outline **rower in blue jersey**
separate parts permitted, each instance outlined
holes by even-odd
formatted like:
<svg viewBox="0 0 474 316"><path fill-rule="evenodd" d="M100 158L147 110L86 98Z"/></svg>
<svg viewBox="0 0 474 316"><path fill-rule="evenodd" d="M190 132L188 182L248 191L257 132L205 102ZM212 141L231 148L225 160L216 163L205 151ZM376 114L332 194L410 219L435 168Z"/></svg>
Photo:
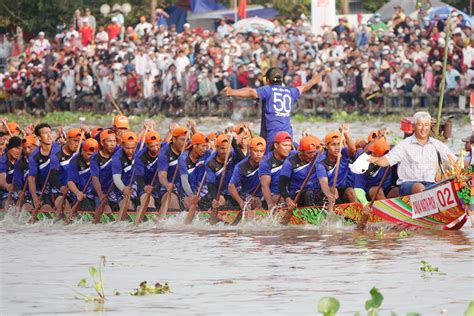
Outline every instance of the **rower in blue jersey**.
<svg viewBox="0 0 474 316"><path fill-rule="evenodd" d="M168 191L172 195L169 201L168 208L173 209L181 209L183 195L178 165L178 159L184 148L187 137L188 130L184 127L178 126L172 129L172 137L171 142L163 145L159 155L157 164L160 187L160 194L162 206L165 199L168 198ZM173 177L176 169L177 173L175 180Z"/></svg>
<svg viewBox="0 0 474 316"><path fill-rule="evenodd" d="M106 201L106 212L110 212L113 210L118 210L118 204L109 201L109 194L113 188L112 163L112 155L114 154L116 147L116 135L114 131L110 129L104 129L100 134L99 138L100 140L100 150L92 156L90 164L93 187L98 197L98 205L100 205L102 201Z"/></svg>
<svg viewBox="0 0 474 316"><path fill-rule="evenodd" d="M317 196L317 204L323 204L326 198L330 203L357 202L353 188L347 183L348 177L350 159L355 156L356 150L355 144L350 135L348 127L346 124L341 124L340 128L340 132L335 131L328 133L325 137L325 142L326 150L320 157L316 166L317 175L318 177L322 192ZM336 186L336 192L332 191L335 174L337 157L341 153ZM344 135L347 146L341 148L340 144L341 140L341 133Z"/></svg>
<svg viewBox="0 0 474 316"><path fill-rule="evenodd" d="M286 132L278 132L276 135L270 148L270 152L267 153L259 164L259 169L258 173L260 178L262 193L267 207L270 211L280 199L280 193L278 185L281 169L284 162L290 155L292 146L292 139L290 134Z"/></svg>
<svg viewBox="0 0 474 316"><path fill-rule="evenodd" d="M43 206L43 209L52 209L54 200L53 197L50 184L50 171L60 168L55 155L61 148L53 141L53 135L50 124L42 123L35 127L34 132L40 143L40 145L31 155L28 162L29 166L28 185L29 191L31 194L33 206L25 204L25 208ZM45 188L41 202L39 198L43 189Z"/></svg>
<svg viewBox="0 0 474 316"><path fill-rule="evenodd" d="M156 209L160 200L159 197L159 182L156 175L157 167L158 155L160 151L161 141L159 134L155 131L148 131L145 137L145 142L146 148L145 148L136 154L135 163L135 168L138 196L140 196L140 205L143 205L146 195L147 194L151 194L148 207L151 208ZM153 178L156 178L153 184ZM139 212L138 208L136 212Z"/></svg>
<svg viewBox="0 0 474 316"><path fill-rule="evenodd" d="M184 153L179 156L178 160L178 164L181 181L181 185L185 195L183 202L185 208L188 210L192 203L200 198L197 195L198 190L206 170L205 163L208 158L212 153L209 149L209 142L207 137L201 133L195 133L191 139L191 147L187 149ZM203 186L202 190L201 188L200 196L205 196L207 192L207 187ZM199 208L200 199L198 205Z"/></svg>
<svg viewBox="0 0 474 316"><path fill-rule="evenodd" d="M286 87L283 82L284 74L280 68L270 68L266 73L267 85L256 89L248 87L236 90L229 87L224 88L225 95L230 96L248 98L258 98L262 103L261 129L260 136L264 138L269 146L279 131L286 131L293 137L293 132L290 119L292 109L300 95L310 90L312 87L320 82L320 75L315 73L311 80L298 88Z"/></svg>
<svg viewBox="0 0 474 316"><path fill-rule="evenodd" d="M388 198L397 197L398 195L398 189L396 186L396 169L395 171L396 166L392 167L380 167L370 163L368 170L363 174L354 174L354 190L358 201L362 203L365 208L368 205L369 201L375 197L376 200L380 200ZM370 145L367 152L374 157L381 157L390 151L390 144L383 138L374 141L372 145ZM387 172L388 174L376 197L375 195L376 191L382 180L384 174L387 168L393 168Z"/></svg>
<svg viewBox="0 0 474 316"><path fill-rule="evenodd" d="M266 141L261 137L255 137L250 141L249 148L249 155L235 166L228 188L231 198L228 202L228 205L232 205L229 209L239 209L243 210L246 202L248 200L252 209L259 208L262 206L261 200L262 194L258 171L259 165L264 155L266 148Z"/></svg>
<svg viewBox="0 0 474 316"><path fill-rule="evenodd" d="M67 184L68 188L71 193L68 196L69 201L72 205L79 201L79 209L85 211L93 211L97 208L96 197L91 179L91 169L90 165L92 156L99 150L99 143L93 138L88 138L83 144L81 153L73 156L67 170Z"/></svg>
<svg viewBox="0 0 474 316"><path fill-rule="evenodd" d="M8 209L8 208L13 200L13 186L12 182L13 180L14 166L16 162L21 156L22 151L21 140L18 136L14 136L9 139L6 149L5 153L0 157L0 208Z"/></svg>
<svg viewBox="0 0 474 316"><path fill-rule="evenodd" d="M216 151L210 155L206 162L206 171L207 175L206 179L206 183L209 193L202 198L201 206L208 210L211 208L217 209L217 208L225 205L227 201L231 198L228 189L228 185L232 176L235 165L245 158L245 157L238 145L236 140L234 137L231 144L229 137L225 134L220 134L216 140ZM226 154L229 149L230 152L224 177L219 200L216 199L217 194L223 170ZM232 149L228 147L232 145Z"/></svg>
<svg viewBox="0 0 474 316"><path fill-rule="evenodd" d="M67 183L67 170L71 160L80 145L81 141L82 133L81 129L77 128L71 128L66 134L66 142L56 154L54 158L58 165L58 169L51 171L51 177L52 191L56 196L59 192L61 195L56 198L55 203L55 209L60 211L62 202L64 201L64 211L69 213L70 207L69 202L61 197L66 196L68 192Z"/></svg>
<svg viewBox="0 0 474 316"><path fill-rule="evenodd" d="M279 184L278 184L281 196L286 203L289 209L293 209L297 206L308 206L315 205L315 196L319 190L319 186L315 169L313 169L304 188L300 199L296 203L294 200L309 172L314 159L321 147L320 140L314 136L305 136L300 140L298 153L286 159L282 166L280 174Z"/></svg>
<svg viewBox="0 0 474 316"><path fill-rule="evenodd" d="M16 202L19 197L25 197L24 201L28 201L30 206L32 205L32 201L31 196L27 187L27 178L29 173L29 169L28 160L30 155L36 150L37 146L37 139L35 135L26 135L22 140L22 154L20 158L15 162L12 182L13 184L13 198Z"/></svg>
<svg viewBox="0 0 474 316"><path fill-rule="evenodd" d="M133 210L137 207L139 203L136 189L136 185L130 186L133 171L135 166L134 157L138 142L138 136L133 132L127 131L121 135L121 148L118 149L112 157L112 169L113 179L115 186L114 190L110 193L110 198L114 203L118 203L120 208L122 208L124 201L123 199L125 195L129 196L127 210Z"/></svg>

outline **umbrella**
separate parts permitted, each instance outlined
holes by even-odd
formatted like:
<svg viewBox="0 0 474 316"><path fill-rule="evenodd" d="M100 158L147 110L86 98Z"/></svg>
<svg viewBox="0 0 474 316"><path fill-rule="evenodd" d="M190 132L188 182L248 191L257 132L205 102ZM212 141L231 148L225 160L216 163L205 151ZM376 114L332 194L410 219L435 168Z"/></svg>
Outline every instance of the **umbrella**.
<svg viewBox="0 0 474 316"><path fill-rule="evenodd" d="M430 10L429 15L430 20L434 19L434 16L437 15L442 19L446 19L448 15L452 12L457 12L457 14L461 14L467 22L471 25L473 25L472 22L473 22L471 16L470 16L462 11L448 5L445 5L445 6L433 8L434 9Z"/></svg>
<svg viewBox="0 0 474 316"><path fill-rule="evenodd" d="M390 21L395 11L394 8L395 6L399 6L403 9L405 14L409 16L416 11L416 1L412 0L391 0L383 6L377 11L380 15L382 21ZM439 0L431 0L431 6L434 7L446 6L447 5Z"/></svg>
<svg viewBox="0 0 474 316"><path fill-rule="evenodd" d="M251 32L255 30L262 32L269 31L273 33L274 29L274 24L270 21L262 18L256 17L251 17L253 18L249 18L243 19L235 23L233 26L236 31L240 33L244 33Z"/></svg>

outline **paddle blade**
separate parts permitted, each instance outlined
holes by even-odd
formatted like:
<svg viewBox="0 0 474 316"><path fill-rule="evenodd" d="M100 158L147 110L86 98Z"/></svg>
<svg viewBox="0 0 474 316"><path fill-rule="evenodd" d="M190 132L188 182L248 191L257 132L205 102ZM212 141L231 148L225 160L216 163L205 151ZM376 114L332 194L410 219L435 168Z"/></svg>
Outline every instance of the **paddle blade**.
<svg viewBox="0 0 474 316"><path fill-rule="evenodd" d="M123 221L127 218L128 212L127 214L128 208L130 197L130 195L125 195L123 200L123 204L119 212L119 214L117 220L118 221Z"/></svg>
<svg viewBox="0 0 474 316"><path fill-rule="evenodd" d="M196 204L193 203L188 211L188 212L184 221L184 224L187 225L191 224L193 222L195 214L197 210L197 208Z"/></svg>
<svg viewBox="0 0 474 316"><path fill-rule="evenodd" d="M287 226L290 221L293 215L293 210L287 208L287 209L282 210L283 214L280 219L280 224Z"/></svg>

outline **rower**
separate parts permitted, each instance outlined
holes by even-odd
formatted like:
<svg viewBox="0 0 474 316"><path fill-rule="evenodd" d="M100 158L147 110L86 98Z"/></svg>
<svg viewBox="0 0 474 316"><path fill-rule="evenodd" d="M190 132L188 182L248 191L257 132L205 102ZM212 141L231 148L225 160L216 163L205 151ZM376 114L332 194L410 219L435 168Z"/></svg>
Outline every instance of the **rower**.
<svg viewBox="0 0 474 316"><path fill-rule="evenodd" d="M278 187L278 183L282 166L284 162L290 155L292 146L292 139L290 134L286 132L278 132L276 135L272 145L270 147L270 152L267 153L259 164L259 171L258 171L261 183L262 193L269 211L274 207L275 203L280 200L280 192Z"/></svg>
<svg viewBox="0 0 474 316"><path fill-rule="evenodd" d="M254 137L250 142L249 147L250 151L248 156L236 165L229 183L228 190L232 199L229 199L228 204L231 209L239 208L243 211L245 203L248 198L256 197L258 202L257 203L253 203L252 208L258 208L262 206L261 204L262 192L260 186L260 181L258 173L259 164L263 157L266 149L266 141L261 137Z"/></svg>
<svg viewBox="0 0 474 316"><path fill-rule="evenodd" d="M248 124L241 124L234 127L234 131L236 134L237 144L238 142L239 147L245 156L247 156L248 155L249 143L251 141L251 137L250 130L247 125Z"/></svg>
<svg viewBox="0 0 474 316"><path fill-rule="evenodd" d="M43 204L45 210L53 208L53 198L51 190L50 181L44 186L51 169L52 170L59 168L59 164L55 163L57 162L54 155L61 149L57 144L53 142L53 136L50 124L42 123L35 127L34 132L40 142L40 146L33 152L29 158L29 166L28 185L33 201L34 207L38 207ZM39 200L43 186L45 189L42 197L43 201ZM30 206L24 205L28 208Z"/></svg>
<svg viewBox="0 0 474 316"><path fill-rule="evenodd" d="M8 208L10 203L7 203L7 201L11 201L13 190L13 186L12 182L13 178L14 166L17 160L20 158L22 149L21 146L21 140L18 136L14 136L10 138L8 143L6 147L6 151L0 158L0 208Z"/></svg>
<svg viewBox="0 0 474 316"><path fill-rule="evenodd" d="M23 193L23 189L29 173L29 169L28 160L32 153L36 150L37 146L37 139L35 135L27 135L21 140L22 152L21 157L15 162L12 182L13 184L13 199L16 201L23 194L27 194L29 199L24 199L31 201L31 196L28 191Z"/></svg>
<svg viewBox="0 0 474 316"><path fill-rule="evenodd" d="M230 142L229 136L225 134L220 134L216 140L216 151L212 153L206 162L206 170L207 174L206 183L208 190L208 194L203 199L202 205L209 209L211 206L215 209L226 204L226 201L230 199L228 188L229 182L233 173L234 168L238 162L245 158L245 157L239 147L235 138ZM219 200L216 200L216 197L224 165L226 154L229 149L230 152L227 164L225 175L222 186ZM209 202L210 200L212 205L203 205ZM228 147L232 145L232 149Z"/></svg>
<svg viewBox="0 0 474 316"><path fill-rule="evenodd" d="M112 168L112 156L115 151L117 145L115 132L111 129L104 129L100 134L99 138L100 140L100 148L98 152L94 154L91 158L90 166L92 178L93 187L98 196L99 201L108 200L107 194L111 192L111 186L113 185ZM118 210L118 204L109 202L106 207L106 211L109 212L113 210Z"/></svg>
<svg viewBox="0 0 474 316"><path fill-rule="evenodd" d="M128 131L123 133L121 142L122 146L118 149L112 157L112 166L113 180L116 188L110 193L110 199L117 204L118 202L121 210L124 196L125 195L131 196L128 202L127 210L135 209L135 207L139 204L136 190L136 186L129 187L134 166L133 158L137 147L138 139L137 135L133 132Z"/></svg>
<svg viewBox="0 0 474 316"><path fill-rule="evenodd" d="M158 153L159 155L161 144L161 140L158 132L151 130L153 131L148 131L145 137L145 143L146 147L136 155L135 161L137 189L138 195L140 198L140 205L143 205L145 199L147 194L151 194L150 198L149 207L156 209L158 205L156 205L155 201L159 202L159 189L158 191L159 184L158 180L155 180L154 185L151 186L153 178L157 169Z"/></svg>
<svg viewBox="0 0 474 316"><path fill-rule="evenodd" d="M370 200L374 199L374 196L386 170L389 167L384 167L382 168L375 165L370 165L369 169L363 174L354 174L354 190L358 201L362 203L365 208L368 205ZM392 175L395 174L391 171L388 171L389 173L383 183L375 199L376 200L381 200L387 198L392 198L398 196L398 189L392 183ZM368 153L372 156L377 157L381 157L390 151L390 145L384 138L380 138L368 147Z"/></svg>
<svg viewBox="0 0 474 316"><path fill-rule="evenodd" d="M60 192L62 196L66 196L68 191L67 182L67 169L71 160L77 149L80 146L82 133L81 129L77 128L71 128L66 135L66 142L61 148L55 155L55 159L59 165L57 170L53 170L51 174L51 178L52 190L55 195ZM69 208L68 202L61 198L61 196L58 196L55 201L55 207L57 210L61 209L61 203L66 203L64 208L67 212Z"/></svg>
<svg viewBox="0 0 474 316"><path fill-rule="evenodd" d="M207 137L203 134L198 132L192 136L190 147L182 154L178 157L178 163L181 181L181 185L185 196L183 202L186 209L189 209L193 201L200 198L195 194L197 194L199 187L205 172L205 163L211 154L212 153L209 149L209 142ZM204 196L207 192L207 188L203 188L200 195Z"/></svg>
<svg viewBox="0 0 474 316"><path fill-rule="evenodd" d="M268 145L274 139L276 134L281 131L287 131L292 137L293 133L290 118L292 108L300 96L302 94L310 90L312 87L320 82L320 78L319 74L315 74L307 83L297 88L287 87L283 85L284 74L282 69L274 67L268 70L265 74L267 85L256 89L246 87L241 89L235 90L228 87L224 88L224 93L229 97L238 97L259 99L262 103L261 129L260 134L267 141Z"/></svg>
<svg viewBox="0 0 474 316"><path fill-rule="evenodd" d="M117 143L117 147L121 146L122 136L122 134L128 131L129 129L129 121L127 117L127 116L121 114L115 116L113 122L113 126L112 128L116 135Z"/></svg>
<svg viewBox="0 0 474 316"><path fill-rule="evenodd" d="M299 152L285 160L281 169L278 185L281 196L286 203L289 209L293 209L297 206L294 200L306 178L317 153L321 148L320 140L314 136L306 136L301 139L299 145ZM298 202L298 206L310 206L315 205L315 196L319 189L316 172L314 167L303 190L301 198Z"/></svg>
<svg viewBox="0 0 474 316"><path fill-rule="evenodd" d="M71 204L75 204L77 200L80 201L78 209L84 211L94 211L97 205L96 204L94 190L93 186L88 179L91 177L91 170L90 166L91 158L99 150L99 143L93 138L88 138L83 144L81 153L73 156L67 169L67 184L68 188L72 194L67 195L70 199ZM88 184L87 188L84 187Z"/></svg>
<svg viewBox="0 0 474 316"><path fill-rule="evenodd" d="M161 203L167 198L168 192L171 192L171 196L169 204L169 208L174 209L181 209L181 203L180 199L183 195L181 185L179 171L175 179L175 183L172 183L175 170L178 166L178 159L181 154L184 147L185 146L186 136L188 132L187 128L179 126L173 129L171 142L164 145L163 146L158 156L158 160L157 164L160 187Z"/></svg>

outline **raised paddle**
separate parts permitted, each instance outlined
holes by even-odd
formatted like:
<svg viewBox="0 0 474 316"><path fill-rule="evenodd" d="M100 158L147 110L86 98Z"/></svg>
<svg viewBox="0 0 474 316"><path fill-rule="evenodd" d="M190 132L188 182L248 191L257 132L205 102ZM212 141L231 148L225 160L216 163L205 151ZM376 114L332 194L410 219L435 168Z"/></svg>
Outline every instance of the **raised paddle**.
<svg viewBox="0 0 474 316"><path fill-rule="evenodd" d="M172 177L171 184L171 189L167 189L167 195L164 201L163 205L161 205L157 218L157 222L158 221L164 218L165 218L168 210L172 192L173 191L179 168L178 164L177 164ZM183 145L179 154L180 155L183 153L186 148L188 139L191 134L190 130L186 135Z"/></svg>
<svg viewBox="0 0 474 316"><path fill-rule="evenodd" d="M370 216L371 210L371 209L382 186L385 181L388 174L391 169L391 167L387 167L379 184L374 195L373 196L368 206L369 210L369 213L367 214L364 212L357 226L357 229L361 230L365 229L368 220Z"/></svg>
<svg viewBox="0 0 474 316"><path fill-rule="evenodd" d="M66 221L65 220L65 224L70 224L72 223L74 218L77 214L79 205L81 201L77 200L73 206ZM92 176L89 176L89 177L82 191L81 191L84 196L90 184L92 179Z"/></svg>
<svg viewBox="0 0 474 316"><path fill-rule="evenodd" d="M105 195L101 200L101 202L98 208L95 210L93 219L92 223L95 224L99 223L103 213L105 212L105 209L107 205L108 197L114 186L113 180Z"/></svg>
<svg viewBox="0 0 474 316"><path fill-rule="evenodd" d="M294 201L296 206L310 177L319 158L323 151L321 150L320 150L314 159L309 170L307 175L304 180L296 196ZM293 209L291 209L287 208L285 212L281 217L280 220L280 224L284 225L288 225L288 224L290 220L293 215Z"/></svg>
<svg viewBox="0 0 474 316"><path fill-rule="evenodd" d="M125 220L127 216L128 206L131 194L125 194L123 200L123 204L119 212L118 216L117 221L123 221ZM148 130L146 128L143 134L142 139L139 150L140 151L142 150L145 142L146 135ZM128 186L128 187L131 192L135 174L135 168L134 168L131 175L130 182ZM134 161L133 157L132 160L132 166L134 162ZM138 143L135 148L135 152L138 145Z"/></svg>
<svg viewBox="0 0 474 316"><path fill-rule="evenodd" d="M194 202L192 204L188 211L188 213L184 221L184 224L187 225L191 224L194 218L197 208L198 200L202 189L204 185L207 174L207 171L205 171L205 172L202 179L200 183L200 185L196 194L197 196L197 200Z"/></svg>
<svg viewBox="0 0 474 316"><path fill-rule="evenodd" d="M14 136L13 135L9 127L8 126L7 122L4 120L2 120L2 122L6 128L8 132L10 137Z"/></svg>
<svg viewBox="0 0 474 316"><path fill-rule="evenodd" d="M339 173L340 162L342 155L342 148L343 142L345 138L343 133L341 131L341 136L339 144L339 152L336 160L335 171L332 188L330 190L332 194L335 194L337 189L338 171ZM328 213L332 213L335 203L336 202L332 203L329 203L328 208ZM363 149L367 149L370 147L367 147Z"/></svg>
<svg viewBox="0 0 474 316"><path fill-rule="evenodd" d="M29 223L33 223L37 221L37 214L42 205L42 204L41 200L43 196L49 180L52 169L50 168L48 172L39 197L39 203L34 209L32 212L32 216L30 220L29 219ZM28 178L25 180L28 181Z"/></svg>
<svg viewBox="0 0 474 316"><path fill-rule="evenodd" d="M229 146L226 152L225 157L224 165L223 165L221 177L216 195L215 200L219 201L220 199L222 189L225 176L228 163L228 159L232 148L233 135L230 135L229 140ZM209 221L211 225L215 225L217 223L218 219L218 210L213 208L212 208L211 212L211 216Z"/></svg>

